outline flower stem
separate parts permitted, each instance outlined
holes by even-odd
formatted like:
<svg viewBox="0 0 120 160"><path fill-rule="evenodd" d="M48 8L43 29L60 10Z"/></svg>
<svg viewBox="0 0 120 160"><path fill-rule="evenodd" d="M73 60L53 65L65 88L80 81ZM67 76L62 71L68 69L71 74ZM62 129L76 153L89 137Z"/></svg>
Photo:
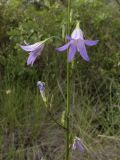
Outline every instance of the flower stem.
<svg viewBox="0 0 120 160"><path fill-rule="evenodd" d="M69 136L70 132L69 123L70 118L69 120L70 116L69 118L70 112L70 102L69 104L70 97L70 93L69 95L70 91L69 88L70 90L70 78L69 80L70 75L70 71L69 67L68 58L67 59L67 97L66 112L66 129L67 127L66 134L66 155L65 160L69 160ZM67 33L69 36L70 30L70 8L71 0L68 0L68 20ZM68 50L67 52L67 58L68 56Z"/></svg>
<svg viewBox="0 0 120 160"><path fill-rule="evenodd" d="M48 106L47 102L44 102L46 110L50 117L53 122L54 122L60 127L66 130L68 129L65 127L60 123L56 120L51 112L48 108Z"/></svg>

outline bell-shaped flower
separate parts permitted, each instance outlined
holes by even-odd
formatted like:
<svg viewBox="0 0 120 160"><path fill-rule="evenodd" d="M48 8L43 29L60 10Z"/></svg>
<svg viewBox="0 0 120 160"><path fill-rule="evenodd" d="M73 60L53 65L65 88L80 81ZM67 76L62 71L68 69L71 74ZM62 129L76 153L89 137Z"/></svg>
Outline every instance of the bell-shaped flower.
<svg viewBox="0 0 120 160"><path fill-rule="evenodd" d="M86 46L93 46L97 44L99 40L85 40L83 34L83 33L79 26L79 22L78 22L75 29L74 30L71 35L71 38L70 36L66 36L66 37L69 41L68 43L63 46L59 48L56 49L61 52L64 51L69 48L68 58L68 62L71 62L73 60L76 53L78 51L83 59L86 61L89 61L89 57L87 53Z"/></svg>
<svg viewBox="0 0 120 160"><path fill-rule="evenodd" d="M33 66L34 63L36 59L39 55L41 55L43 49L45 45L45 42L53 37L49 37L51 38L48 38L42 41L38 42L34 43L36 44L27 45L29 44L24 45L20 45L21 48L26 51L29 52L29 56L27 60L27 65L29 65Z"/></svg>
<svg viewBox="0 0 120 160"><path fill-rule="evenodd" d="M84 150L84 148L82 144L81 145L81 141L80 138L76 137L75 137L73 142L72 149L75 150L79 150L81 152L85 151Z"/></svg>
<svg viewBox="0 0 120 160"><path fill-rule="evenodd" d="M30 45L23 46L23 45L20 46L22 49L28 52L29 52L29 56L27 60L27 65L29 65L33 66L34 63L36 59L41 53L44 47L44 42L42 41L40 42L38 42L34 44Z"/></svg>
<svg viewBox="0 0 120 160"><path fill-rule="evenodd" d="M37 84L38 87L42 97L43 101L46 102L47 100L46 101L45 90L45 83L40 81L38 81Z"/></svg>

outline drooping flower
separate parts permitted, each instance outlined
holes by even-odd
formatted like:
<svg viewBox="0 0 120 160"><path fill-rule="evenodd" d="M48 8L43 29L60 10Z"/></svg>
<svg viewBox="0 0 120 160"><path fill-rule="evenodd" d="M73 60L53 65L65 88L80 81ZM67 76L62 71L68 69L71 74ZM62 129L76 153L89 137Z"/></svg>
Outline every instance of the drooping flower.
<svg viewBox="0 0 120 160"><path fill-rule="evenodd" d="M29 65L33 66L34 63L36 59L40 54L41 56L41 53L45 45L45 42L50 39L54 37L55 36L48 38L42 41L34 43L35 44L28 45L25 40L25 44L27 45L20 45L21 48L26 51L29 52L29 56L27 60L27 65Z"/></svg>
<svg viewBox="0 0 120 160"><path fill-rule="evenodd" d="M75 137L73 142L72 149L75 150L79 150L81 152L85 151L84 150L84 148L82 144L81 145L81 141L80 138L76 137Z"/></svg>
<svg viewBox="0 0 120 160"><path fill-rule="evenodd" d="M27 65L29 65L33 66L34 63L36 59L41 53L44 47L44 41L42 41L35 43L35 44L23 46L23 45L20 46L22 49L28 52L30 52L29 55L28 59L27 60Z"/></svg>
<svg viewBox="0 0 120 160"><path fill-rule="evenodd" d="M45 89L45 83L44 82L38 81L37 84L38 87L42 97L43 101L46 102Z"/></svg>
<svg viewBox="0 0 120 160"><path fill-rule="evenodd" d="M69 41L68 43L63 46L59 48L56 49L61 52L66 50L69 46L68 62L71 62L73 60L76 53L78 51L83 59L86 61L89 61L89 57L87 53L86 47L85 45L89 46L93 46L97 44L99 40L85 40L83 34L83 33L79 26L79 22L77 22L76 28L74 30L71 35L72 36L66 36L66 37Z"/></svg>

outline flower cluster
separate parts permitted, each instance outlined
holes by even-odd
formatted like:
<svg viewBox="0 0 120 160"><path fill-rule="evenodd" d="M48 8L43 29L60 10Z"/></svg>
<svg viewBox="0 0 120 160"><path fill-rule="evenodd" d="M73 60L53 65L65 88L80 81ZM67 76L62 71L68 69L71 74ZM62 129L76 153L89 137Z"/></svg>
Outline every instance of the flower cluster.
<svg viewBox="0 0 120 160"><path fill-rule="evenodd" d="M62 52L68 49L68 62L71 62L74 58L77 51L85 61L89 61L90 59L87 53L86 46L95 46L98 42L98 40L86 40L84 39L84 35L82 31L79 26L79 23L77 23L76 27L73 31L71 35L71 36L66 35L67 43L61 47L57 48L57 51ZM40 56L44 48L45 44L45 43L49 38L42 41L38 42L34 44L29 45L29 44L24 45L20 45L21 48L27 52L29 52L29 55L27 61L27 65L29 65L33 66L34 63L37 57ZM84 148L81 142L81 139L77 137L75 137L73 141L72 148L74 150L80 150L78 151L83 152L84 150ZM37 85L41 94L43 100L47 108L47 100L45 94L45 83L38 80ZM65 114L63 112L63 116L62 118L64 124L64 116ZM53 117L52 119L58 124L59 124ZM68 127L64 129L67 129L67 132L69 132ZM69 135L68 133L68 137L67 141L69 139ZM8 93L5 94L9 94L9 91ZM69 88L68 85L67 87ZM70 114L66 115L67 116ZM67 149L69 150L68 147ZM68 146L69 148L69 145Z"/></svg>
<svg viewBox="0 0 120 160"><path fill-rule="evenodd" d="M59 48L57 48L57 51L61 51L60 52L64 51L69 48L68 61L69 62L71 62L73 60L76 53L78 51L83 59L86 61L89 61L90 59L87 53L86 46L93 46L97 44L98 42L98 40L85 40L84 37L83 33L79 26L79 23L77 23L76 27L73 31L71 35L71 36L66 35L66 39L70 41L69 42L63 46ZM24 50L28 52L29 52L29 56L27 60L27 65L29 65L33 66L34 63L36 59L40 54L41 56L41 53L44 47L45 43L49 38L42 41L41 41L31 45L28 45L28 44L24 46L24 45L19 46Z"/></svg>

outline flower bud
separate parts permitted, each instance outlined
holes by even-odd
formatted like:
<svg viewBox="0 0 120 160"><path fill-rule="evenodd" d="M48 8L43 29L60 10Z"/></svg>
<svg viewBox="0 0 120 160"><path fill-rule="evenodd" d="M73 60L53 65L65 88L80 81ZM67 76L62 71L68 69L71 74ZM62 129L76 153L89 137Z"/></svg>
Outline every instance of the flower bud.
<svg viewBox="0 0 120 160"><path fill-rule="evenodd" d="M39 81L38 80L37 85L40 91L43 101L46 102L47 100L46 101L45 90L45 83L43 82Z"/></svg>

